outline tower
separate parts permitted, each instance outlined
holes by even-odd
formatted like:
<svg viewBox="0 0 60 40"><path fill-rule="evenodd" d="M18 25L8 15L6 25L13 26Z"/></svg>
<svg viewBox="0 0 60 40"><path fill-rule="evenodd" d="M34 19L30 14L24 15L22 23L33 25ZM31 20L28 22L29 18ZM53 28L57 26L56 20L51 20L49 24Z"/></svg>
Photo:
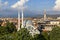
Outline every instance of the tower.
<svg viewBox="0 0 60 40"><path fill-rule="evenodd" d="M44 9L44 21L46 21L46 9Z"/></svg>

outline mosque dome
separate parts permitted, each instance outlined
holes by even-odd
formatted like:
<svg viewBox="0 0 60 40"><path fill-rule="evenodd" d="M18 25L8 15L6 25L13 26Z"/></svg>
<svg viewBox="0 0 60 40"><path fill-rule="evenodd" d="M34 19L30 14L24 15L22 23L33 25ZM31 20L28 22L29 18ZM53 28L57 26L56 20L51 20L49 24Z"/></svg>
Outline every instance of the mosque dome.
<svg viewBox="0 0 60 40"><path fill-rule="evenodd" d="M26 25L33 25L33 22L30 20L29 19L26 23Z"/></svg>
<svg viewBox="0 0 60 40"><path fill-rule="evenodd" d="M25 25L23 26L32 25L33 25L33 22L30 20L24 20L23 24Z"/></svg>

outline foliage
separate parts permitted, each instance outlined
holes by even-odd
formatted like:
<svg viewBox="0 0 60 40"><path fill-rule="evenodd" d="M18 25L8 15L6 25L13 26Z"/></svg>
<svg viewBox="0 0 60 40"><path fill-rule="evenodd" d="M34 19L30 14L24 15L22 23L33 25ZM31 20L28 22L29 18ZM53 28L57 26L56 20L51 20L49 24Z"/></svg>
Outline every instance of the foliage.
<svg viewBox="0 0 60 40"><path fill-rule="evenodd" d="M18 35L18 40L32 40L32 36L30 35L28 30L24 28L22 29L18 32L17 31Z"/></svg>
<svg viewBox="0 0 60 40"><path fill-rule="evenodd" d="M53 29L50 33L50 40L60 40L60 28L58 27L57 27L53 28Z"/></svg>
<svg viewBox="0 0 60 40"><path fill-rule="evenodd" d="M0 36L0 40L32 40L33 37L30 35L28 30L24 28L22 29L19 30L21 31L11 33L5 34L2 36Z"/></svg>
<svg viewBox="0 0 60 40"><path fill-rule="evenodd" d="M39 35L35 35L34 39L32 40L46 40L44 36L41 34Z"/></svg>
<svg viewBox="0 0 60 40"><path fill-rule="evenodd" d="M6 26L6 30L10 33L15 32L13 31L17 31L15 25L12 23L7 22Z"/></svg>
<svg viewBox="0 0 60 40"><path fill-rule="evenodd" d="M42 32L42 35L46 38L44 39L49 40L48 37L48 32Z"/></svg>
<svg viewBox="0 0 60 40"><path fill-rule="evenodd" d="M3 35L8 33L6 29L6 27L4 27L0 26L0 36L4 36Z"/></svg>
<svg viewBox="0 0 60 40"><path fill-rule="evenodd" d="M8 21L5 27L4 26L0 26L0 40L6 40L11 39L8 37L12 36L13 33L16 32L16 28L13 23L10 23Z"/></svg>

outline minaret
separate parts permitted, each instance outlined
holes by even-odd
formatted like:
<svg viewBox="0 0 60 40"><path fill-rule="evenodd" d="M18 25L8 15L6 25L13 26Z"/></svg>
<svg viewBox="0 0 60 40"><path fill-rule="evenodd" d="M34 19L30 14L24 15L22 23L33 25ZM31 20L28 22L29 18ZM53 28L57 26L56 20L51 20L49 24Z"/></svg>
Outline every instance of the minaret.
<svg viewBox="0 0 60 40"><path fill-rule="evenodd" d="M21 30L20 29L20 10L18 8L18 26L17 31Z"/></svg>
<svg viewBox="0 0 60 40"><path fill-rule="evenodd" d="M24 17L23 12L23 8L22 11L22 27L20 28L24 28L23 25L23 15Z"/></svg>
<svg viewBox="0 0 60 40"><path fill-rule="evenodd" d="M44 9L44 21L46 21L46 9Z"/></svg>

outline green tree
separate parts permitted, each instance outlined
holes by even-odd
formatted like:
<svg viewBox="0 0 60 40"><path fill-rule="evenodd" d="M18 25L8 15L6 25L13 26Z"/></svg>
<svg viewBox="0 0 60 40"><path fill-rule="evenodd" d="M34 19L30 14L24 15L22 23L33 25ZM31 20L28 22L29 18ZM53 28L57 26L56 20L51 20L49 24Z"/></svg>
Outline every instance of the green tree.
<svg viewBox="0 0 60 40"><path fill-rule="evenodd" d="M50 33L50 40L60 40L60 28L58 27L57 27L53 28L53 29Z"/></svg>
<svg viewBox="0 0 60 40"><path fill-rule="evenodd" d="M4 35L0 37L0 40L32 40L33 38L29 33L29 31L27 29L23 28L24 29L20 29L20 31L7 34Z"/></svg>
<svg viewBox="0 0 60 40"><path fill-rule="evenodd" d="M5 27L0 26L0 40L13 40L15 36L13 36L13 33L16 33L16 28L13 23L10 23L8 21Z"/></svg>
<svg viewBox="0 0 60 40"><path fill-rule="evenodd" d="M10 33L17 31L16 26L12 23L7 22L6 25L6 30Z"/></svg>
<svg viewBox="0 0 60 40"><path fill-rule="evenodd" d="M6 28L1 26L0 27L0 36L6 34L7 34Z"/></svg>
<svg viewBox="0 0 60 40"><path fill-rule="evenodd" d="M35 35L33 40L46 40L44 36L41 34L37 35Z"/></svg>
<svg viewBox="0 0 60 40"><path fill-rule="evenodd" d="M24 28L22 29L18 32L17 31L18 36L18 40L32 40L32 36L30 35L28 30Z"/></svg>
<svg viewBox="0 0 60 40"><path fill-rule="evenodd" d="M42 35L46 38L44 39L49 40L48 37L48 32L42 32Z"/></svg>

